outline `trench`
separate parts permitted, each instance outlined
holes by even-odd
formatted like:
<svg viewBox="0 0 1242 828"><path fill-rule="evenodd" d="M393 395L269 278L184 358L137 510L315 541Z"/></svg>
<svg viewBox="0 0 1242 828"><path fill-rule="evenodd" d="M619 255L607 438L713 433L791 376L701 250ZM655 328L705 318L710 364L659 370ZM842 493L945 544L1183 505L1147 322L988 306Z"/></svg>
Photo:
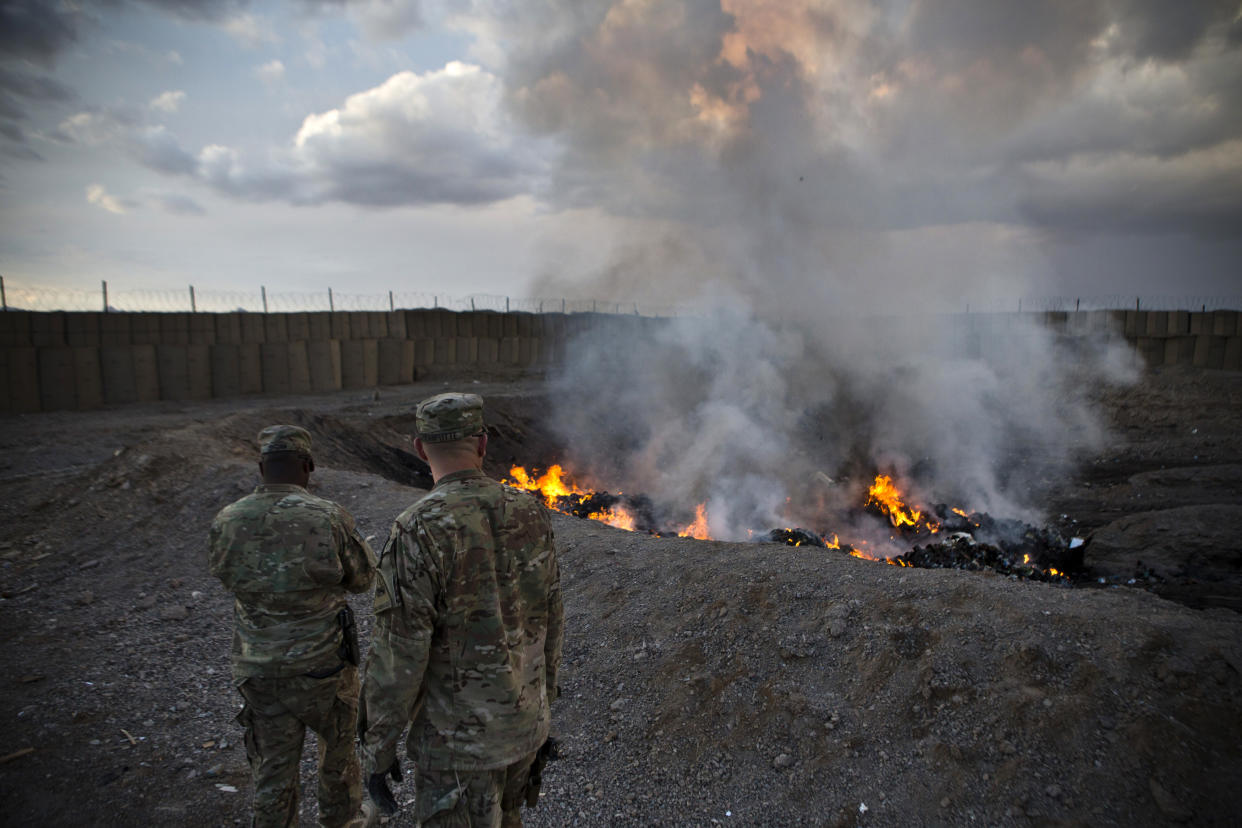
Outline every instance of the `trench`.
<svg viewBox="0 0 1242 828"><path fill-rule="evenodd" d="M1075 525L1073 513L1053 526L1034 529L1059 528L1068 540L1071 534L1081 534L1087 541L1083 563L1064 583L1068 586L1091 588L1140 588L1194 609L1219 607L1242 611L1242 555L1212 570L1190 563L1162 568L1145 564L1140 568L1110 559L1094 559L1090 543L1094 531L1100 529L1099 512L1103 506L1079 499L1074 503L1084 523ZM433 484L428 468L415 454L411 436L415 428L413 411L377 416L358 416L345 410L331 415L309 414L303 423L326 436L319 445L327 463L380 476L406 486L427 489ZM540 470L565 461L568 451L554 432L551 417L552 403L545 394L515 394L488 396L489 448L484 467L489 476L504 480L514 465ZM1052 511L1066 504L1066 491L1080 491L1081 483L1098 481L1101 470L1087 462L1076 472L1040 495ZM962 577L978 577L978 570L995 567L982 565L983 555L974 562L924 554L914 568L952 568L962 570ZM1126 464L1129 472L1143 471L1142 462ZM778 531L770 539L794 543ZM811 554L840 554L832 550L816 550ZM1013 568L1003 568L1002 575L1012 575Z"/></svg>

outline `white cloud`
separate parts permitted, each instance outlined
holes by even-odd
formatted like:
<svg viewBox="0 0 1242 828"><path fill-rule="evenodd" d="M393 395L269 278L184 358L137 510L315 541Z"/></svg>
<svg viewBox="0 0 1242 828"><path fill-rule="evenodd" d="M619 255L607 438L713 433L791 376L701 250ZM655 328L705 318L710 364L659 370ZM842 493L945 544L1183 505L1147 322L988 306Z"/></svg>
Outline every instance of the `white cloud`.
<svg viewBox="0 0 1242 828"><path fill-rule="evenodd" d="M92 184L87 187L85 192L87 202L115 214L122 215L128 212L120 200L106 192L105 188L98 184Z"/></svg>
<svg viewBox="0 0 1242 828"><path fill-rule="evenodd" d="M501 80L477 66L451 61L444 69L419 75L408 71L395 74L381 85L349 97L342 107L306 117L294 140L293 157L301 168L310 172L319 198L382 205L418 203L482 203L501 200L527 191L545 163L542 146L524 141L521 131L514 129L501 103Z"/></svg>
<svg viewBox="0 0 1242 828"><path fill-rule="evenodd" d="M175 50L171 50L166 53L165 58L169 63L176 65L183 65L183 59L179 52Z"/></svg>
<svg viewBox="0 0 1242 828"><path fill-rule="evenodd" d="M257 78L266 84L271 85L275 85L279 83L284 79L285 73L285 67L282 61L278 59L274 59L255 68L254 72Z"/></svg>
<svg viewBox="0 0 1242 828"><path fill-rule="evenodd" d="M151 100L148 105L151 109L169 113L173 113L177 111L186 97L186 93L181 90L170 90L162 93Z"/></svg>
<svg viewBox="0 0 1242 828"><path fill-rule="evenodd" d="M374 206L433 204L475 205L501 201L537 190L548 164L548 145L515 128L502 105L502 87L500 79L476 66L453 62L443 69L422 74L399 72L380 85L349 97L341 107L307 116L287 151L251 164L234 148L214 144L203 149L195 160L194 175L218 190L248 200L284 200L294 203L341 202ZM162 143L162 158L184 158Z"/></svg>
<svg viewBox="0 0 1242 828"><path fill-rule="evenodd" d="M117 113L105 110L93 112L82 112L74 114L61 122L58 129L59 134L75 142L89 146L99 146L110 142L122 136L133 124L131 119L120 117Z"/></svg>
<svg viewBox="0 0 1242 828"><path fill-rule="evenodd" d="M266 43L279 43L279 38L270 22L262 20L249 13L242 13L229 18L223 22L223 29L238 42L249 48L257 48Z"/></svg>

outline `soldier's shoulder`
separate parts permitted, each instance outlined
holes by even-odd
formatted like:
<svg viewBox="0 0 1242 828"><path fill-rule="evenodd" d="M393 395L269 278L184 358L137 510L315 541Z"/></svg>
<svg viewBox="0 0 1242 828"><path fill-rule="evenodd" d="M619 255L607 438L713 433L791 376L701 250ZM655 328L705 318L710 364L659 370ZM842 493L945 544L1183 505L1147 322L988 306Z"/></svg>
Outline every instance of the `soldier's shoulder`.
<svg viewBox="0 0 1242 828"><path fill-rule="evenodd" d="M456 526L473 514L484 512L486 497L481 498L477 489L452 486L434 489L410 506L397 520L407 526L419 521L428 527L436 525Z"/></svg>
<svg viewBox="0 0 1242 828"><path fill-rule="evenodd" d="M335 513L347 513L343 506L334 501L304 490L304 491L291 493L285 497L289 500L310 508Z"/></svg>
<svg viewBox="0 0 1242 828"><path fill-rule="evenodd" d="M506 499L510 502L516 504L520 507L533 512L537 512L546 516L549 510L544 500L531 491L513 486L503 482L501 483Z"/></svg>
<svg viewBox="0 0 1242 828"><path fill-rule="evenodd" d="M223 507L214 518L217 523L243 519L266 509L266 505L262 504L253 492Z"/></svg>

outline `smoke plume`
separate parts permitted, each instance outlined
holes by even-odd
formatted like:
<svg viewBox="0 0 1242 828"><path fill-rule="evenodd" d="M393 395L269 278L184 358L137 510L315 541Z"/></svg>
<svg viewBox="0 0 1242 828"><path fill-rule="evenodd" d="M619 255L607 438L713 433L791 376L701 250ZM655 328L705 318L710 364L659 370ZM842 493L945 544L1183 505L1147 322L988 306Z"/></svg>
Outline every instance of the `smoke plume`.
<svg viewBox="0 0 1242 828"><path fill-rule="evenodd" d="M704 501L714 536L743 537L747 531L814 519L854 501L876 471L893 472L918 495L1019 516L1035 516L1040 488L1105 438L1084 392L1101 377L1120 378L1117 355L1107 349L1069 354L1045 328L1015 315L984 331L977 310L1030 293L1041 273L1039 232L1018 221L1025 206L1017 154L1038 155L1022 125L1086 81L1104 49L1178 53L1220 35L1229 18L1204 6L1173 43L1153 40L1149 30L1133 24L1108 45L1112 3L1029 4L1017 15L980 0L905 3L622 0L542 4L540 12L494 15L507 34L508 102L531 130L559 139L563 150L546 199L558 207L610 213L622 227L612 262L588 280L550 265L537 292L686 306L688 316L645 324L641 338L628 326L597 325L575 343L555 395L568 458L601 485L648 493L661 505L688 515Z"/></svg>

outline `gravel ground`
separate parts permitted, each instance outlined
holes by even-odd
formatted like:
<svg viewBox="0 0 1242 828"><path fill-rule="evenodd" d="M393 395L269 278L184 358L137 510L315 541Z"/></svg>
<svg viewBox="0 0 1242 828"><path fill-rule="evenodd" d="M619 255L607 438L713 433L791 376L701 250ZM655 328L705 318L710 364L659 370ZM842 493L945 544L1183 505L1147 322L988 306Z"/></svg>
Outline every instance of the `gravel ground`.
<svg viewBox="0 0 1242 828"><path fill-rule="evenodd" d="M553 710L564 756L548 768L540 807L526 813L527 825L1233 825L1242 809L1236 780L1242 777L1242 546L1237 539L1242 450L1238 445L1242 376L1177 370L1150 374L1137 386L1104 393L1118 440L1045 495L1054 519L1090 539L1087 564L1095 574L1124 575L1139 563L1157 573L1150 589L1069 587L959 571L900 569L814 548L647 537L564 516L555 517L568 619L561 698ZM229 675L230 599L205 570L205 536L212 515L255 484L252 436L268 422L297 421L314 431L319 449L314 489L345 504L375 539L428 482L407 443L412 402L445 388L441 381L370 392L9 417L0 431L0 687L0 806L9 825L228 825L248 822L249 780ZM494 426L493 470L555 459L555 443L538 429L540 381L494 378L471 388L485 394ZM304 761L303 825L314 825L312 743ZM372 620L366 595L354 599L365 640ZM414 825L407 808L391 825Z"/></svg>

